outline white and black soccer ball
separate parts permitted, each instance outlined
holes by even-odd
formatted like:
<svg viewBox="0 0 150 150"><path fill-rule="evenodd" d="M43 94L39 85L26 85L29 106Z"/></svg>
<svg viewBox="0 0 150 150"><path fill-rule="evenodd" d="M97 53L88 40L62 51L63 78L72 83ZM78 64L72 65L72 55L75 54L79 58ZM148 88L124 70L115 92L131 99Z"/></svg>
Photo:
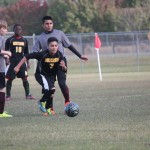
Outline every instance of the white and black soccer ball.
<svg viewBox="0 0 150 150"><path fill-rule="evenodd" d="M64 108L66 109L64 109L67 116L70 117L74 117L78 115L79 113L79 107L76 103L72 102L71 102Z"/></svg>

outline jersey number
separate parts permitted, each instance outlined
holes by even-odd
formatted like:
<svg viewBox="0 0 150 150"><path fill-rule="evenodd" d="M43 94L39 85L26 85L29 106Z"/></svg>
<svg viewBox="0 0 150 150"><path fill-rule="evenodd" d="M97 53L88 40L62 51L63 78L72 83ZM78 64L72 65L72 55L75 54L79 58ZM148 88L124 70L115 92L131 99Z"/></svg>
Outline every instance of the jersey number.
<svg viewBox="0 0 150 150"><path fill-rule="evenodd" d="M22 53L22 47L18 46L16 48L16 53Z"/></svg>

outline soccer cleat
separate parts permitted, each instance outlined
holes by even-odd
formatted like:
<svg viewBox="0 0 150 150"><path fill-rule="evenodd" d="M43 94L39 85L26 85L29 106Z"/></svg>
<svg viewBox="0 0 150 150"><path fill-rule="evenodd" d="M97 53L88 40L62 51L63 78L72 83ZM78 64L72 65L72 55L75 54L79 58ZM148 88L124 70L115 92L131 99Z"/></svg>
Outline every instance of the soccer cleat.
<svg viewBox="0 0 150 150"><path fill-rule="evenodd" d="M12 97L6 96L5 100L8 101L13 100L10 98Z"/></svg>
<svg viewBox="0 0 150 150"><path fill-rule="evenodd" d="M54 115L55 115L55 112L53 108L50 108L46 110L48 111L44 113L43 116Z"/></svg>
<svg viewBox="0 0 150 150"><path fill-rule="evenodd" d="M65 110L67 105L71 102L70 100L66 102L65 101L64 113L65 114L66 114Z"/></svg>
<svg viewBox="0 0 150 150"><path fill-rule="evenodd" d="M0 118L4 118L13 117L13 116L4 111L1 115L0 113Z"/></svg>
<svg viewBox="0 0 150 150"><path fill-rule="evenodd" d="M38 106L39 108L42 112L46 113L47 111L45 107L46 102L40 102L40 100L38 102Z"/></svg>
<svg viewBox="0 0 150 150"><path fill-rule="evenodd" d="M31 100L35 99L35 97L33 97L30 93L27 97L26 95L26 99L30 99Z"/></svg>
<svg viewBox="0 0 150 150"><path fill-rule="evenodd" d="M54 115L56 114L53 108L50 108L51 114Z"/></svg>
<svg viewBox="0 0 150 150"><path fill-rule="evenodd" d="M71 101L66 101L68 102L65 102L65 108L70 102Z"/></svg>
<svg viewBox="0 0 150 150"><path fill-rule="evenodd" d="M48 116L49 115L47 111L46 113L43 114L43 116Z"/></svg>
<svg viewBox="0 0 150 150"><path fill-rule="evenodd" d="M64 109L65 111L66 107L71 101L68 101L64 103L66 104L65 105Z"/></svg>

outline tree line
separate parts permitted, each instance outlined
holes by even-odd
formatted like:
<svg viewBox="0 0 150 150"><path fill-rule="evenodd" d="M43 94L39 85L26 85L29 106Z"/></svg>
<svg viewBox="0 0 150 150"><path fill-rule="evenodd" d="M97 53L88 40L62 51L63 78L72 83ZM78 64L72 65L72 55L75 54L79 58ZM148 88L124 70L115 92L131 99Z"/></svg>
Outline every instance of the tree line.
<svg viewBox="0 0 150 150"><path fill-rule="evenodd" d="M11 30L14 23L20 23L23 27L25 35L39 34L42 30L41 24L42 24L41 20L44 15L50 15L54 18L55 28L60 29L67 33L75 33L104 32L125 31L129 31L150 30L150 0L0 0L0 18L7 20Z"/></svg>

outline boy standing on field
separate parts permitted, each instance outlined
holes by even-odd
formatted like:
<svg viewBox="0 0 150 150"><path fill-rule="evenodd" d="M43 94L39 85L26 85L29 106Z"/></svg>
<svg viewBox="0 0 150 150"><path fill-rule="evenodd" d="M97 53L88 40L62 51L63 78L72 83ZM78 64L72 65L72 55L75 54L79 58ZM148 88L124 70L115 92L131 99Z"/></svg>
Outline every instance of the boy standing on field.
<svg viewBox="0 0 150 150"><path fill-rule="evenodd" d="M7 59L8 58L11 56L11 52L8 52L3 50L5 47L5 40L3 36L7 33L7 22L3 20L0 20L0 118L8 117L12 117L12 115L10 115L6 112L4 111L5 101L5 62L4 55Z"/></svg>
<svg viewBox="0 0 150 150"><path fill-rule="evenodd" d="M21 61L19 63L14 69L15 72L17 73L20 69L20 68L25 61L31 59L37 59L38 61L37 68L35 73L35 77L37 81L42 87L42 91L43 95L38 104L41 111L44 112L44 116L52 115L56 113L55 112L53 108L53 97L55 90L54 81L55 83L55 77L58 71L58 68L62 68L60 69L64 72L66 72L67 68L65 65L65 64L62 53L59 51L58 50L58 40L54 37L50 37L47 42L48 46L48 49L44 51L39 52L35 52L25 55ZM45 102L46 99L46 104Z"/></svg>
<svg viewBox="0 0 150 150"><path fill-rule="evenodd" d="M6 77L7 81L6 86L6 100L11 100L11 89L13 80L17 77L22 79L22 81L25 92L26 99L36 99L30 93L29 83L27 78L28 76L27 68L28 70L30 67L29 62L24 63L20 70L17 74L15 74L14 69L14 68L19 62L23 57L24 55L29 53L28 44L28 43L27 39L22 36L22 26L19 24L15 24L13 28L14 34L14 35L7 39L5 44L5 48L6 50L11 52L12 54L12 56L9 61L10 61L8 68L6 72Z"/></svg>

